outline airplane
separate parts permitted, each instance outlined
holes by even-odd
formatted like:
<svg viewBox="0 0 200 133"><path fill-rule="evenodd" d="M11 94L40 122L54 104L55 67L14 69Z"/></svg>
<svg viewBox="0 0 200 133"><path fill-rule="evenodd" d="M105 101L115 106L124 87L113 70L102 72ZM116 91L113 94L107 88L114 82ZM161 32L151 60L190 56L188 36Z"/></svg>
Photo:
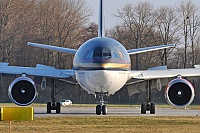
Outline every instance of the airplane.
<svg viewBox="0 0 200 133"><path fill-rule="evenodd" d="M108 110L103 97L112 95L126 85L131 95L142 91L146 92L147 101L143 102L141 105L141 114L146 114L146 112L150 110L150 114L155 114L155 105L151 100L151 90L154 88L160 89L167 84L165 91L165 99L172 105L178 107L184 107L192 103L195 95L195 90L191 83L183 77L196 77L200 76L199 71L200 71L198 66L188 69L169 69L165 66L156 67L145 70L131 70L131 64L130 55L175 47L171 44L126 50L124 46L119 42L111 38L105 37L103 10L103 0L99 0L99 13L98 32L98 36L87 41L81 45L78 49L73 49L29 42L28 41L27 45L40 48L58 51L61 52L74 54L73 66L73 70L58 69L45 65L37 64L35 68L29 67L8 66L9 63L3 62L0 63L0 70L1 76L9 74L14 75L21 75L9 85L8 91L8 95L12 102L20 106L27 106L33 103L36 99L38 94L37 89L37 85L40 85L44 90L47 86L51 86L51 102L47 102L47 113L51 113L52 110L56 110L56 113L60 113L60 103L56 101L55 95L56 85L56 81L62 81L68 83L68 79L73 79L85 90L90 94L100 97L99 103L96 107L96 115L107 115ZM136 84L140 87L132 87ZM30 78L32 75L34 79ZM168 80L174 78L169 82Z"/></svg>

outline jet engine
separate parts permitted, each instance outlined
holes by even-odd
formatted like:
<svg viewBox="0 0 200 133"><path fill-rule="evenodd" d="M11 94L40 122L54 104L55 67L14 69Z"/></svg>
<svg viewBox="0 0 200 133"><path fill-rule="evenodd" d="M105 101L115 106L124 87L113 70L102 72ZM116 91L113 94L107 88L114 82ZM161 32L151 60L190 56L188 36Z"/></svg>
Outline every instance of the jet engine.
<svg viewBox="0 0 200 133"><path fill-rule="evenodd" d="M193 85L188 81L180 77L178 77L178 78L171 81L166 88L165 95L165 97L168 103L174 106L179 107L183 107L187 106L191 104L194 98L195 94Z"/></svg>
<svg viewBox="0 0 200 133"><path fill-rule="evenodd" d="M10 97L11 101L18 105L22 106L26 106L29 105L35 101L37 97L37 89L35 84L33 80L27 77L18 77L20 78L16 78L10 85L8 91L9 99Z"/></svg>

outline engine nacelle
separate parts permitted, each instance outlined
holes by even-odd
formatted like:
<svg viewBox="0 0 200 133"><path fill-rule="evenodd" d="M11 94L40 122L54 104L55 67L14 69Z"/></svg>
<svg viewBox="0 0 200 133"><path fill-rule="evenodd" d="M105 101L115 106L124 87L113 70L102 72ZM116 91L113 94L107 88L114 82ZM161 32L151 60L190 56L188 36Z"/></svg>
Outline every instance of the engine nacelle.
<svg viewBox="0 0 200 133"><path fill-rule="evenodd" d="M180 77L178 77L178 78L171 81L166 88L165 95L165 97L168 103L174 106L179 107L183 107L187 106L191 104L194 98L195 94L193 85L188 81L184 79L183 79Z"/></svg>
<svg viewBox="0 0 200 133"><path fill-rule="evenodd" d="M33 80L27 77L18 77L20 78L16 78L10 85L8 91L9 99L10 97L11 101L18 105L22 106L26 106L31 104L32 103L36 100L38 94L37 92L37 88Z"/></svg>

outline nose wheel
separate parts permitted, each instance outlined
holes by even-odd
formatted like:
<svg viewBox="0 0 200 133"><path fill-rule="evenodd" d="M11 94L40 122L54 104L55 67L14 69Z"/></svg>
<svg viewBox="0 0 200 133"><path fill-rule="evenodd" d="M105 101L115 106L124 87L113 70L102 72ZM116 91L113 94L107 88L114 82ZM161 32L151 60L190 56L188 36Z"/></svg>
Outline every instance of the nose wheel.
<svg viewBox="0 0 200 133"><path fill-rule="evenodd" d="M99 115L102 113L104 115L108 114L107 113L107 106L106 105L102 105L101 107L101 105L97 105L96 108L96 114Z"/></svg>
<svg viewBox="0 0 200 133"><path fill-rule="evenodd" d="M107 107L104 103L106 102L103 100L103 96L106 94L101 93L100 95L100 99L99 103L96 107L96 114L98 115L102 115L100 114L106 115L108 111Z"/></svg>

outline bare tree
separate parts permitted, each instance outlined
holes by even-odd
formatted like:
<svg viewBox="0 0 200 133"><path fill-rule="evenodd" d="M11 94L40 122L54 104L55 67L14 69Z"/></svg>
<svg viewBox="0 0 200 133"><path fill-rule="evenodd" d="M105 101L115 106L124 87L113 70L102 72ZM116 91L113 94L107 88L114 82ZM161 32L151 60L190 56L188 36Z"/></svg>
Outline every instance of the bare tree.
<svg viewBox="0 0 200 133"><path fill-rule="evenodd" d="M190 31L190 33L189 37L190 35L190 40L192 52L192 65L193 67L196 63L195 58L195 54L196 50L195 52L196 47L198 47L199 35L198 37L199 33L199 30L200 22L199 18L197 14L193 13L191 18L190 20L190 24L189 22L190 26L190 29L189 27Z"/></svg>
<svg viewBox="0 0 200 133"><path fill-rule="evenodd" d="M187 57L187 50L190 45L193 53L192 65L193 63L193 66L195 62L194 59L194 54L195 56L194 49L194 42L197 36L198 29L199 25L199 19L197 15L197 11L198 9L194 3L190 0L186 2L187 3L183 2L181 3L178 9L178 12L181 18L182 25L182 29L184 38L184 68L186 68L189 63Z"/></svg>
<svg viewBox="0 0 200 133"><path fill-rule="evenodd" d="M118 10L118 14L115 16L118 17L124 21L124 27L128 28L130 34L131 32L132 36L131 38L128 38L132 40L131 48L137 48L147 46L155 45L153 41L157 41L161 40L154 34L154 28L159 17L159 16L156 15L152 5L148 2L141 2L136 5L128 4L124 6L121 10ZM136 55L136 69L138 69L139 65L138 55ZM145 53L148 54L150 53Z"/></svg>
<svg viewBox="0 0 200 133"><path fill-rule="evenodd" d="M156 14L152 5L148 2L141 2L136 5L128 4L124 6L121 10L118 10L118 14L116 16L123 20L123 24L120 29L122 29L127 33L125 39L130 41L127 45L129 45L128 49L129 48L136 48L150 46L157 44L161 44L162 43L161 38L158 34L156 30L156 26L157 22L160 17L161 14ZM135 57L136 65L136 69L137 69L142 66L147 66L144 68L151 66L149 62L156 62L155 53L146 53L142 55L137 55ZM140 59L145 59L144 63L147 65L141 65L141 60L139 60L138 56L140 56Z"/></svg>
<svg viewBox="0 0 200 133"><path fill-rule="evenodd" d="M23 9L28 11L23 12L26 17L22 17L24 21L20 21L20 26L23 26L22 36L23 40L20 46L20 48L15 51L22 54L18 55L26 58L18 58L20 59L25 59L17 62L21 64L21 65L32 66L38 63L46 64L47 65L51 65L55 67L64 68L70 68L72 65L72 55L41 49L24 46L29 41L54 45L60 46L64 47L77 48L82 41L81 34L83 30L83 26L88 22L88 18L90 14L90 10L89 9L83 0L76 0L78 1L71 0L65 1L67 0L44 0L36 1L38 0L33 0L31 6L31 11L25 8Z"/></svg>
<svg viewBox="0 0 200 133"><path fill-rule="evenodd" d="M94 23L90 23L89 25L84 27L84 31L82 37L84 41L84 42L88 40L98 36L98 25Z"/></svg>
<svg viewBox="0 0 200 133"><path fill-rule="evenodd" d="M180 41L180 37L176 34L178 33L180 29L179 18L175 9L176 8L164 6L157 9L156 13L158 16L158 18L156 26L156 30L157 30L159 34L158 34L162 40L162 44L176 43ZM164 52L164 54L161 53L160 57L162 64L163 65L167 65L167 54L169 51L170 50L171 52L171 49L165 49Z"/></svg>

